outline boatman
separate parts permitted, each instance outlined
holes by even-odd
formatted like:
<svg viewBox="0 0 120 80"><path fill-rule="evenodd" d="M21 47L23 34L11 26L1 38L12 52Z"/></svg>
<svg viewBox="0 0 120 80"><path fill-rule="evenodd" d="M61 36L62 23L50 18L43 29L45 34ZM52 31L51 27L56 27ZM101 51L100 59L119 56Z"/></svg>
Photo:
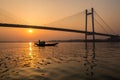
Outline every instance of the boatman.
<svg viewBox="0 0 120 80"><path fill-rule="evenodd" d="M40 40L38 42L40 45Z"/></svg>
<svg viewBox="0 0 120 80"><path fill-rule="evenodd" d="M45 45L45 41L39 41L41 40L38 41L39 45Z"/></svg>

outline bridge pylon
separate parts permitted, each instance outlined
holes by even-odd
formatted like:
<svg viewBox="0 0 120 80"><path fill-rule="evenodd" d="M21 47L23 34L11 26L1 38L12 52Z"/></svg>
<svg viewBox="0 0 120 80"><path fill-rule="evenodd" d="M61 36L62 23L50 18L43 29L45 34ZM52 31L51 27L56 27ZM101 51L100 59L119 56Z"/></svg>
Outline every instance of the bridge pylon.
<svg viewBox="0 0 120 80"><path fill-rule="evenodd" d="M95 33L94 20L94 8L91 8L91 11L88 11L86 8L85 13L85 33L86 31L85 36L86 48L87 49L88 36L89 35L88 32L88 16L91 16L92 20L92 32L93 44L93 49L95 49Z"/></svg>

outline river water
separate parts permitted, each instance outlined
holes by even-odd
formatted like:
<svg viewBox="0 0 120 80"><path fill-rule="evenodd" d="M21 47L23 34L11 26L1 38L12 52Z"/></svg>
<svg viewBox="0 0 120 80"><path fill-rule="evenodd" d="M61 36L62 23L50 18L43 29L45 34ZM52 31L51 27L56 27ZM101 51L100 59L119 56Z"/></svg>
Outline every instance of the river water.
<svg viewBox="0 0 120 80"><path fill-rule="evenodd" d="M59 43L57 46L53 47L37 47L31 42L27 42L29 43L0 43L0 80L120 80L120 43L96 43L96 47L93 50L92 43L88 43L88 49L85 49L85 43L75 42L67 43L69 42L63 43Z"/></svg>

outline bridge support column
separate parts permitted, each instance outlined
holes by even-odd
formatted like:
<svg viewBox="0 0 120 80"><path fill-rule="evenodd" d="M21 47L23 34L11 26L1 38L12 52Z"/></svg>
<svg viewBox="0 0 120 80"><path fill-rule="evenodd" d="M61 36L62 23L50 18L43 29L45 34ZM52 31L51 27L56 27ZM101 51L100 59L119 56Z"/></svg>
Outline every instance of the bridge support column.
<svg viewBox="0 0 120 80"><path fill-rule="evenodd" d="M94 21L94 9L93 8L91 9L92 13L92 25L93 37L93 47L95 50L95 34Z"/></svg>
<svg viewBox="0 0 120 80"><path fill-rule="evenodd" d="M85 47L87 50L87 31L88 33L87 29L88 25L87 27L87 18L88 20L87 16L88 10L86 8L85 15L85 33L86 31L85 36Z"/></svg>

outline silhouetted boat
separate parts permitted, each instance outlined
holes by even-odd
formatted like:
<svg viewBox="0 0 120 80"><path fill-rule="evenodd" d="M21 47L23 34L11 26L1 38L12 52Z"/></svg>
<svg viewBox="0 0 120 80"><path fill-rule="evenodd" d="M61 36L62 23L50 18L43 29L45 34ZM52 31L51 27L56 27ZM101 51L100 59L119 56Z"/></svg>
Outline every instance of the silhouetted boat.
<svg viewBox="0 0 120 80"><path fill-rule="evenodd" d="M35 43L35 45L40 47L51 46L55 46L59 43L47 43L43 44Z"/></svg>

